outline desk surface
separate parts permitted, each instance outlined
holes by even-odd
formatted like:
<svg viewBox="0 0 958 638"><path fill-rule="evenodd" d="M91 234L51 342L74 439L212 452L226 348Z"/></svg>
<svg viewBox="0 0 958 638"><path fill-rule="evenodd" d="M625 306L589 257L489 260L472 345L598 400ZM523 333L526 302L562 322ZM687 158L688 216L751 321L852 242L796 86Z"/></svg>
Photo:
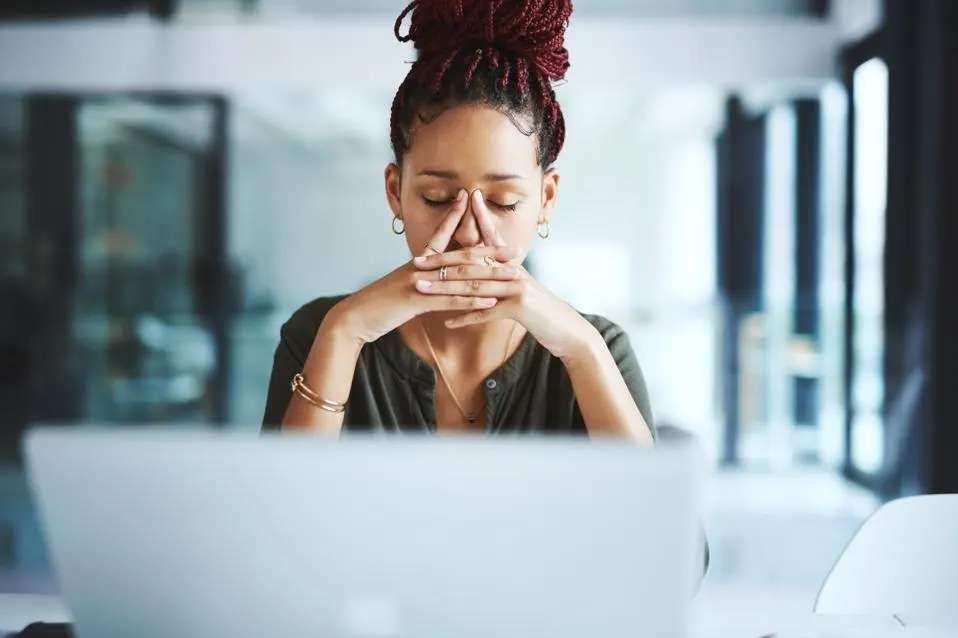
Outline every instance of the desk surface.
<svg viewBox="0 0 958 638"><path fill-rule="evenodd" d="M905 618L905 625L891 617L833 616L810 614L806 617L775 629L774 638L952 638L958 634L958 618L945 621L915 620L910 622ZM15 634L28 624L38 621L55 622L69 622L72 617L61 598L57 596L26 594L0 594L0 638ZM690 638L760 638L760 634L752 630L746 617L734 626L710 626L706 618L700 614L692 619Z"/></svg>

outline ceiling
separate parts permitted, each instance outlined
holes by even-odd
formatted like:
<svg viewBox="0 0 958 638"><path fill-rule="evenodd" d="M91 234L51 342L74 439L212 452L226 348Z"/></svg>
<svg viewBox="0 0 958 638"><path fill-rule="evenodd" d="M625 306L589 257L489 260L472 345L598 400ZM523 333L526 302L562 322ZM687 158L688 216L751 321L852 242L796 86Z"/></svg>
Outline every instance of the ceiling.
<svg viewBox="0 0 958 638"><path fill-rule="evenodd" d="M580 0L574 3L576 15L616 15L646 17L726 16L825 16L829 0ZM318 16L341 14L397 14L407 4L405 0L186 0L180 2L180 10L186 12L217 7L228 10L230 6L251 13L279 13Z"/></svg>
<svg viewBox="0 0 958 638"><path fill-rule="evenodd" d="M3 0L0 4L0 21L120 15L147 12L160 19L189 19L195 17L286 17L319 18L330 16L353 16L360 15L395 16L406 6L407 0L82 0ZM575 14L579 16L646 18L665 17L679 18L712 17L827 17L831 0L574 0Z"/></svg>

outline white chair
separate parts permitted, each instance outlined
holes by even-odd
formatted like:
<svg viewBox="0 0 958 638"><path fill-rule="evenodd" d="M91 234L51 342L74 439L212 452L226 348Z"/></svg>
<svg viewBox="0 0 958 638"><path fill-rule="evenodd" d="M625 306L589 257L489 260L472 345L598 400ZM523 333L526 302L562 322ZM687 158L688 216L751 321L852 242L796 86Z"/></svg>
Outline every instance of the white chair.
<svg viewBox="0 0 958 638"><path fill-rule="evenodd" d="M942 618L954 619L958 614L958 494L911 496L889 502L873 514L862 526L845 549L828 575L816 599L814 611L821 614L888 615L897 614L901 617Z"/></svg>

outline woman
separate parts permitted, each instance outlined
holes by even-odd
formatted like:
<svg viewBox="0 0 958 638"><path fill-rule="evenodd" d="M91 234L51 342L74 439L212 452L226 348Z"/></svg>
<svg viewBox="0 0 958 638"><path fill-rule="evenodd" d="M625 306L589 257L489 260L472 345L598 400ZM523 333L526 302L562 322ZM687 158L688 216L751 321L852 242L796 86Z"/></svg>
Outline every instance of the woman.
<svg viewBox="0 0 958 638"><path fill-rule="evenodd" d="M642 373L624 330L606 318L578 312L535 280L521 265L536 237L547 240L561 180L554 163L564 142L565 124L551 82L562 79L569 65L563 37L572 9L570 0L497 1L493 0L422 0L409 4L396 21L395 32L399 41L413 41L419 55L396 94L391 113L391 139L396 161L385 168L385 195L393 217L393 232L404 235L413 259L352 295L317 299L299 309L282 328L269 389L263 428L306 428L329 434L356 429L475 433L576 433L596 437L616 437L651 446L654 436L650 405ZM401 23L411 13L410 33L400 36Z"/></svg>

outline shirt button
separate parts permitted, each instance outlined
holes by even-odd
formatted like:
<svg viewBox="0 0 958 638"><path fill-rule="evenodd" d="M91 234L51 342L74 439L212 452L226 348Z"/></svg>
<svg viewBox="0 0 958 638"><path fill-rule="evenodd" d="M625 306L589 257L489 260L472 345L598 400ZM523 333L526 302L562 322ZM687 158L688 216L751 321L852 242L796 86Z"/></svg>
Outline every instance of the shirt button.
<svg viewBox="0 0 958 638"><path fill-rule="evenodd" d="M494 379L489 378L486 382L486 387L490 389L495 389L497 385L497 383L495 379Z"/></svg>

